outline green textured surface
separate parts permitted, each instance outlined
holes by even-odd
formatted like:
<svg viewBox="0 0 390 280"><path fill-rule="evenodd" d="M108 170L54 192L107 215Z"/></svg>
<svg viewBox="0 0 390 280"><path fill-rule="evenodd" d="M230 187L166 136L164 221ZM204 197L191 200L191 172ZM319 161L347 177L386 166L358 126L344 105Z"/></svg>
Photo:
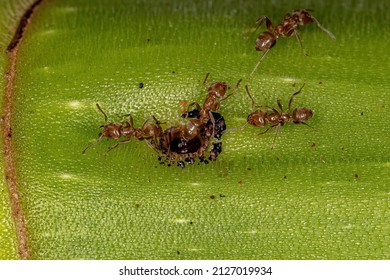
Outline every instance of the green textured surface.
<svg viewBox="0 0 390 280"><path fill-rule="evenodd" d="M29 0L6 0L4 1L0 1L0 52L1 50L0 59L0 87L2 95L4 88L4 74L6 63L5 49L12 38L14 30L17 28L20 16L24 13L24 8L29 5ZM3 165L0 165L0 172L1 179L0 184L0 259L18 259L15 229L12 219L11 214L9 196L7 187L4 181L4 176ZM0 98L0 107L3 101L2 98ZM0 147L2 147L2 139L0 142Z"/></svg>
<svg viewBox="0 0 390 280"><path fill-rule="evenodd" d="M13 130L19 186L29 235L29 243L32 259L381 259L390 257L389 222L390 167L389 110L390 69L387 62L389 45L389 5L387 1L331 1L326 4L316 1L293 3L289 1L256 1L238 4L219 1L196 4L174 0L169 6L162 1L66 1L52 0L42 6L36 14L20 48ZM293 105L311 107L316 115L309 122L316 130L300 125L287 124L282 128L274 150L270 149L274 132L255 137L260 130L253 127L223 135L223 152L215 163L178 168L160 165L154 152L142 142L135 141L106 154L106 149L114 143L104 141L83 156L81 150L97 136L104 117L95 109L97 101L114 120L117 114L132 113L138 127L152 113L167 126L180 122L180 100L204 100L206 89L201 84L206 73L211 72L210 80L235 84L239 78L245 78L238 94L223 103L220 110L230 128L243 126L250 111L250 103L243 88L246 78L259 58L254 48L253 22L261 15L268 15L276 25L287 12L298 8L311 8L315 17L337 37L336 43L313 25L302 28L301 37L309 56L303 56L295 38L281 39L268 55L254 76L250 88L258 104L274 106L279 96L285 105L295 89L292 84L307 84Z"/></svg>

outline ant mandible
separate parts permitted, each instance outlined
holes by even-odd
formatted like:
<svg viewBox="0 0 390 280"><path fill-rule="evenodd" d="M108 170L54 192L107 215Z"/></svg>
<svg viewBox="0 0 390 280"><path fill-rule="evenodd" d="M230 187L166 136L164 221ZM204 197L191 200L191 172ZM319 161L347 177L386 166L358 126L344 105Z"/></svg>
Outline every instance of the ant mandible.
<svg viewBox="0 0 390 280"><path fill-rule="evenodd" d="M272 150L274 147L275 141L280 129L286 122L290 122L298 124L304 124L310 127L312 127L305 122L306 121L313 117L313 112L310 108L301 107L295 108L291 115L291 107L294 97L301 92L301 91L305 85L304 83L297 92L293 93L289 100L288 106L288 110L284 111L283 107L280 100L278 98L277 103L280 111L273 107L267 106L256 106L259 108L268 109L274 111L271 113L264 110L258 110L254 111L255 103L253 98L250 93L247 84L245 87L247 93L251 100L251 106L252 112L247 118L247 123L241 128L244 128L248 124L258 127L264 127L268 123L270 126L265 130L258 134L263 134L267 132L271 129L276 128L275 136L272 143L271 148Z"/></svg>
<svg viewBox="0 0 390 280"><path fill-rule="evenodd" d="M336 40L335 36L328 30L321 25L318 20L309 13L310 10L296 10L291 14L285 15L284 20L278 25L274 28L270 20L267 16L262 16L256 20L257 29L262 25L265 20L267 31L264 32L257 38L255 46L256 50L260 52L265 51L259 61L255 66L250 75L251 78L253 74L267 54L276 43L277 39L281 37L290 37L294 34L299 43L304 54L307 55L303 47L299 33L299 27L305 25L315 22L318 28L319 28L330 36L331 39Z"/></svg>
<svg viewBox="0 0 390 280"><path fill-rule="evenodd" d="M153 115L148 118L143 124L141 128L135 128L133 124L133 117L129 114L124 116L129 117L129 121L118 122L114 123L108 123L108 118L106 114L102 109L98 103L96 105L98 109L104 116L105 120L105 124L101 126L102 131L99 135L98 139L86 147L82 152L84 155L88 149L94 146L100 142L103 138L112 139L118 139L123 136L126 139L117 143L113 146L109 148L107 152L108 152L117 147L118 145L123 144L130 142L131 138L133 137L139 140L144 140L149 146L153 148L152 144L148 140L156 142L158 137L162 135L162 129L159 122ZM150 121L153 119L155 123L151 125Z"/></svg>

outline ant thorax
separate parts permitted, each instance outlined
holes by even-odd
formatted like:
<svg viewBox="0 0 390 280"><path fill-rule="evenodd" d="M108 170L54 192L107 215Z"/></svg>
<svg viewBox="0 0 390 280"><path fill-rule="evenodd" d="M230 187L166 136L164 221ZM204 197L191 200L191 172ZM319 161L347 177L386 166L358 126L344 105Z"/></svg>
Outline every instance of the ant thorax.
<svg viewBox="0 0 390 280"><path fill-rule="evenodd" d="M274 46L276 42L276 38L275 35L270 32L266 31L260 35L257 39L255 43L255 49L258 51L264 51L270 49Z"/></svg>
<svg viewBox="0 0 390 280"><path fill-rule="evenodd" d="M280 122L284 123L289 121L291 117L287 112L282 112L280 116Z"/></svg>

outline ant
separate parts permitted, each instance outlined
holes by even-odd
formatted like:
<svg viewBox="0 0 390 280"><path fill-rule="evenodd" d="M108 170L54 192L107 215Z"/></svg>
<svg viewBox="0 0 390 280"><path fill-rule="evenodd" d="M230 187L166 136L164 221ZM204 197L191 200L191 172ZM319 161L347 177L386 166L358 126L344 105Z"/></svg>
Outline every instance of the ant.
<svg viewBox="0 0 390 280"><path fill-rule="evenodd" d="M162 133L162 129L159 122L153 115L148 118L143 124L141 128L135 128L133 124L133 119L130 114L124 115L129 117L129 121L118 122L114 123L108 123L108 118L106 114L102 109L98 103L96 105L98 109L104 116L105 120L105 124L101 126L102 130L97 140L86 147L82 152L84 155L88 149L97 144L104 138L111 139L118 139L123 136L127 139L121 141L117 143L113 146L109 148L107 152L108 152L117 147L118 145L123 144L130 142L131 138L133 137L139 140L145 140L148 145L152 148L152 143L156 143L157 139ZM155 123L151 125L150 121L153 119ZM152 139L152 141L150 142L147 141Z"/></svg>
<svg viewBox="0 0 390 280"><path fill-rule="evenodd" d="M212 112L218 112L219 108L222 101L225 100L236 93L236 89L235 91L227 95L226 94L229 87L227 83L223 82L213 82L208 88L208 92L205 100L202 107L195 101L188 106L188 108L195 105L199 115L197 118L200 122L205 124L211 119L213 119ZM182 114L182 118L189 118L189 113L187 108L187 113ZM206 85L207 80L210 73L207 73L204 81L202 85ZM237 89L241 81L241 78L235 87Z"/></svg>
<svg viewBox="0 0 390 280"><path fill-rule="evenodd" d="M235 91L227 95L226 96L229 85L223 82L216 82L209 85L207 95L202 107L196 101L189 105L188 108L193 105L196 105L196 108L182 115L182 118L188 118L192 119L188 122L189 126L193 126L191 130L197 128L207 139L206 149L210 142L212 142L212 146L210 149L210 153L209 160L215 161L218 156L222 151L222 142L214 142L209 140L212 138L221 139L223 131L226 130L226 125L223 116L217 112L219 109L221 102L236 93L236 89ZM203 83L205 86L209 75L209 73L207 73ZM235 87L237 89L241 81L241 78Z"/></svg>
<svg viewBox="0 0 390 280"><path fill-rule="evenodd" d="M299 27L305 25L315 22L320 29L329 35L331 39L336 40L335 36L328 30L321 25L318 20L308 12L312 10L296 10L291 14L286 14L283 21L278 25L274 28L270 20L267 16L262 16L256 20L257 29L262 25L265 20L267 31L264 32L257 38L255 46L256 50L260 52L265 51L259 61L251 72L250 76L251 78L255 71L267 54L276 43L277 39L281 37L290 37L294 34L299 43L304 54L307 55L303 47L299 33Z"/></svg>
<svg viewBox="0 0 390 280"><path fill-rule="evenodd" d="M280 100L278 98L277 103L280 111L273 107L267 106L257 106L258 108L262 108L274 111L271 113L264 110L258 110L254 111L255 103L253 98L250 93L247 84L245 87L247 93L251 100L251 107L252 111L247 118L247 123L241 128L244 128L248 124L258 127L264 127L268 123L270 126L265 130L258 134L263 134L267 132L271 129L276 128L276 132L271 147L273 149L275 141L280 129L286 122L290 122L298 124L304 124L312 128L312 127L305 122L306 121L313 117L313 112L311 109L302 107L295 108L291 114L291 107L294 97L301 92L301 91L305 85L304 83L299 90L291 95L288 105L288 110L284 111L283 107Z"/></svg>
<svg viewBox="0 0 390 280"><path fill-rule="evenodd" d="M195 109L187 113L187 117L192 119L186 123L178 126L173 126L165 130L159 139L158 145L155 150L161 151L159 158L160 162L164 157L169 166L171 162L176 162L181 168L185 168L185 162L189 164L194 164L196 158L208 165L208 160L215 161L222 151L222 142L211 143L212 146L209 150L209 158L205 160L205 155L210 145L210 139L215 138L219 140L221 139L222 133L226 128L225 120L222 115L216 112L211 112L213 120L210 119L206 124L199 124L199 119L200 115L198 110Z"/></svg>

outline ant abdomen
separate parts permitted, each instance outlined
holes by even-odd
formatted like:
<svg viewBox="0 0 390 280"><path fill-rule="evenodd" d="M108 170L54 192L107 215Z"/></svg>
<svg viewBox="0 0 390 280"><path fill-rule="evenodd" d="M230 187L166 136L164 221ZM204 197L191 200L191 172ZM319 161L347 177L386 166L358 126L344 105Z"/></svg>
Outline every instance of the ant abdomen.
<svg viewBox="0 0 390 280"><path fill-rule="evenodd" d="M103 132L99 135L101 135L106 138L111 139L117 139L121 137L122 135L121 131L122 129L122 123L111 123L104 126L103 127Z"/></svg>
<svg viewBox="0 0 390 280"><path fill-rule="evenodd" d="M276 42L276 37L271 33L267 31L266 31L260 35L257 39L255 43L255 49L260 52L263 51L271 49L275 44Z"/></svg>

